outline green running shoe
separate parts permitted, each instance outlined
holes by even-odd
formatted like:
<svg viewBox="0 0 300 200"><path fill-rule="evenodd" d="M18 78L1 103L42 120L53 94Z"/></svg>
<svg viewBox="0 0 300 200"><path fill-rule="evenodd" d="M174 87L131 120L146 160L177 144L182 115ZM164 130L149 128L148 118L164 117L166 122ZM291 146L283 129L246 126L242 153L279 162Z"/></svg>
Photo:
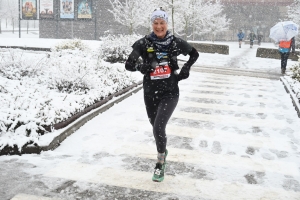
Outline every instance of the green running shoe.
<svg viewBox="0 0 300 200"><path fill-rule="evenodd" d="M160 163L156 163L156 165L154 169L155 169L152 179L153 181L158 182L162 182L164 180L164 176L166 165L166 163L162 164Z"/></svg>
<svg viewBox="0 0 300 200"><path fill-rule="evenodd" d="M158 182L162 182L164 179L164 175L166 168L167 163L166 162L166 158L168 154L168 152L166 149L165 154L164 162L163 164L159 163L156 163L156 165L154 169L155 169L152 179L153 181Z"/></svg>

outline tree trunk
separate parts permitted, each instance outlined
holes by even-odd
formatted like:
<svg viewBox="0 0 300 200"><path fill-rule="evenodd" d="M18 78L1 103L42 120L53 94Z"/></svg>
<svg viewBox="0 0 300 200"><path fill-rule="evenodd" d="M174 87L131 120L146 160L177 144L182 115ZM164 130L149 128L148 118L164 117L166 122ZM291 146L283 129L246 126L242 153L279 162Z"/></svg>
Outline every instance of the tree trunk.
<svg viewBox="0 0 300 200"><path fill-rule="evenodd" d="M12 31L14 35L14 18L12 18L12 23L13 31Z"/></svg>
<svg viewBox="0 0 300 200"><path fill-rule="evenodd" d="M187 40L188 30L188 25L187 24L189 23L186 23L185 28L185 40Z"/></svg>
<svg viewBox="0 0 300 200"><path fill-rule="evenodd" d="M0 21L0 34L2 34L1 23L1 18Z"/></svg>
<svg viewBox="0 0 300 200"><path fill-rule="evenodd" d="M172 0L172 33L174 36L175 31L174 33L174 0Z"/></svg>
<svg viewBox="0 0 300 200"><path fill-rule="evenodd" d="M129 29L129 34L132 35L133 35L133 25L131 23Z"/></svg>

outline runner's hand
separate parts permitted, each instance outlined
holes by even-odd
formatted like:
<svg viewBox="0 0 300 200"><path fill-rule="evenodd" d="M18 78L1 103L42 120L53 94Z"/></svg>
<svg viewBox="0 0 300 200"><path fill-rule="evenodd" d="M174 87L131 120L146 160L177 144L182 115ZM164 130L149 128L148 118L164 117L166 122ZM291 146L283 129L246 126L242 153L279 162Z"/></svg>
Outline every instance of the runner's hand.
<svg viewBox="0 0 300 200"><path fill-rule="evenodd" d="M179 81L185 79L189 77L190 66L189 66L186 64L184 64L183 67L182 67L180 72L178 76L179 80Z"/></svg>
<svg viewBox="0 0 300 200"><path fill-rule="evenodd" d="M138 69L139 67L139 71L143 74L145 74L149 72L153 72L154 71L153 67L149 64L144 64L146 63L142 64L139 64Z"/></svg>

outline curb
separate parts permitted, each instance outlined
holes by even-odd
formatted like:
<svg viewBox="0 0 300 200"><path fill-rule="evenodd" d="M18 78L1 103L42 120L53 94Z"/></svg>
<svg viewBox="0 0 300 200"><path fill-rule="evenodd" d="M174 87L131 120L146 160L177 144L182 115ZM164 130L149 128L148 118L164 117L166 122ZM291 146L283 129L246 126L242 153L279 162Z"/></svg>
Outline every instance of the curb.
<svg viewBox="0 0 300 200"><path fill-rule="evenodd" d="M280 80L283 84L286 91L286 92L290 94L290 98L291 98L296 111L299 118L300 118L300 99L297 98L290 86L284 78L285 77L281 77Z"/></svg>
<svg viewBox="0 0 300 200"><path fill-rule="evenodd" d="M21 153L16 145L12 147L7 147L7 146L0 151L0 156L3 155L11 155L34 154L38 154L42 152L43 151L53 150L57 148L60 144L63 141L69 136L90 120L109 109L110 108L116 103L118 103L122 101L128 97L142 89L142 81L141 81L136 84L130 86L121 91L109 96L105 99L104 99L102 104L101 105L97 105L98 107L93 110L92 110L79 118L78 119L76 118L74 122L69 123L64 131L54 138L52 140L47 146L22 146ZM114 96L115 100L111 100Z"/></svg>
<svg viewBox="0 0 300 200"><path fill-rule="evenodd" d="M51 48L35 47L18 46L0 46L0 48L6 48L19 49L26 50L39 51L43 51L50 52L51 50Z"/></svg>

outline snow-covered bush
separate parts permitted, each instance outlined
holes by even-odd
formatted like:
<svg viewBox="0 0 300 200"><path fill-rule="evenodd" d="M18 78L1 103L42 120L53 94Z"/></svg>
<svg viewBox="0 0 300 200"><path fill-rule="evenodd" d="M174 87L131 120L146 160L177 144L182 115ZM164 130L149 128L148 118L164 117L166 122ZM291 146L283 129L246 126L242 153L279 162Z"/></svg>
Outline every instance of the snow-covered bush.
<svg viewBox="0 0 300 200"><path fill-rule="evenodd" d="M47 56L43 55L36 55L33 57L29 58L25 56L24 55L24 51L15 49L7 49L6 51L0 54L0 76L2 76L6 78L15 80L19 80L23 77L27 76L32 77L38 75L38 73L42 70L40 70L45 64Z"/></svg>
<svg viewBox="0 0 300 200"><path fill-rule="evenodd" d="M299 57L299 61L298 59L299 62L296 64L291 68L292 74L292 78L298 81L299 83L300 81L300 55Z"/></svg>
<svg viewBox="0 0 300 200"><path fill-rule="evenodd" d="M119 62L125 62L132 50L132 46L136 40L140 39L143 36L137 35L107 35L109 36L99 38L103 41L103 42L99 50L100 54L100 58L108 62L114 63Z"/></svg>
<svg viewBox="0 0 300 200"><path fill-rule="evenodd" d="M77 49L62 49L47 53L35 53L18 50L13 51L4 49L4 53L1 52L2 58L0 62L1 66L6 66L4 61L8 61L8 56L12 63L22 61L21 69L26 70L31 70L30 73L24 73L23 76L13 76L12 71L10 76L4 76L0 73L0 150L6 146L16 146L20 148L26 144L39 144L39 138L43 135L53 130L53 125L62 122L96 102L129 86L141 80L142 76L139 77L125 70L124 65L119 63L112 64L99 59L99 52L93 52L87 48L81 50ZM12 65L9 69L15 70ZM23 55L21 60L19 55ZM21 70L16 71L21 74Z"/></svg>
<svg viewBox="0 0 300 200"><path fill-rule="evenodd" d="M61 92L71 93L74 92L82 92L84 93L94 87L90 80L90 77L94 72L97 65L97 56L94 56L92 52L75 50L64 50L58 52L56 51L51 54L51 58L49 60L47 70L49 75L49 79L47 80L49 88L56 89Z"/></svg>
<svg viewBox="0 0 300 200"><path fill-rule="evenodd" d="M299 100L300 103L300 57L299 55L298 63L294 65L291 69L292 73L290 76L285 76L286 81L287 81L291 88L293 92Z"/></svg>
<svg viewBox="0 0 300 200"><path fill-rule="evenodd" d="M6 145L11 146L16 145L21 148L25 144L34 143L38 142L38 137L46 132L44 127L51 125L52 121L51 119L52 115L46 116L48 115L39 116L39 113L45 112L45 110L50 110L51 106L51 98L48 93L47 87L41 84L38 84L39 78L22 77L22 80L10 80L6 78L0 77L0 85L5 89L0 91L0 102L1 106L0 125L0 149L4 148Z"/></svg>
<svg viewBox="0 0 300 200"><path fill-rule="evenodd" d="M81 41L83 40L78 39L74 39L72 40L67 40L63 41L60 43L56 45L52 48L52 51L71 50L79 50L84 51L89 50L89 47L85 44Z"/></svg>

